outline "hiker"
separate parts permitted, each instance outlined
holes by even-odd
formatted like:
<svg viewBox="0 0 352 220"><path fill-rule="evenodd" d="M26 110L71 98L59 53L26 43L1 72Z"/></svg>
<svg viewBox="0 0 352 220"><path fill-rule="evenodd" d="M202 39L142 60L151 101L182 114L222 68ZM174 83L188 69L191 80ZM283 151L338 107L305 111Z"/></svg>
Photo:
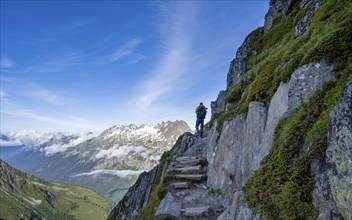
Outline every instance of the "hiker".
<svg viewBox="0 0 352 220"><path fill-rule="evenodd" d="M203 135L204 120L207 112L207 108L204 106L202 102L201 102L197 108L196 107L195 113L197 114L196 129L197 133L195 134L200 135L201 138ZM200 127L200 132L199 129L199 125Z"/></svg>

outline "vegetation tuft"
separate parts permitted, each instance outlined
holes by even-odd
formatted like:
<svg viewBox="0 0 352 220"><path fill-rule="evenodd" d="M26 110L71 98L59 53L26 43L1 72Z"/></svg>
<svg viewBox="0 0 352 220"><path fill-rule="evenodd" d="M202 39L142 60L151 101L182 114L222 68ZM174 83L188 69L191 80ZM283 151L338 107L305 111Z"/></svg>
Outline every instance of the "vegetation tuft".
<svg viewBox="0 0 352 220"><path fill-rule="evenodd" d="M158 166L157 174L153 183L151 192L147 205L141 209L141 211L135 216L131 219L137 220L138 219L154 219L155 214L159 205L161 201L164 197L166 193L166 191L164 181L164 177L162 174L163 169L169 162L170 151L167 151L162 155L160 163Z"/></svg>
<svg viewBox="0 0 352 220"><path fill-rule="evenodd" d="M250 42L250 47L252 52L248 59L247 64L249 68L241 85L237 84L229 88L226 100L235 104L231 109L219 116L217 127L217 131L221 132L223 127L223 123L234 118L235 116L248 110L249 103L253 101L258 101L268 104L279 86L281 82L287 82L295 69L308 63L322 60L334 64L336 76L346 68L348 63L351 62L352 46L352 3L348 0L327 0L322 2L318 10L313 17L306 32L301 36L294 38L294 27L312 4L308 4L304 10L297 10L297 5L293 5L288 15L284 17L279 17L275 19L273 26L268 33L264 34L261 28L251 33L256 35Z"/></svg>
<svg viewBox="0 0 352 220"><path fill-rule="evenodd" d="M312 192L314 188L314 180L310 168L313 161L325 159L325 154L327 145L327 141L329 114L334 106L339 102L340 91L347 82L352 79L352 63L347 69L345 73L337 83L329 82L324 84L322 90L318 90L311 98L309 103L303 103L296 113L281 120L276 128L272 147L269 154L262 160L260 168L254 172L243 189L245 193L245 197L250 207L255 207L267 219L316 219L318 214L313 205L312 200Z"/></svg>

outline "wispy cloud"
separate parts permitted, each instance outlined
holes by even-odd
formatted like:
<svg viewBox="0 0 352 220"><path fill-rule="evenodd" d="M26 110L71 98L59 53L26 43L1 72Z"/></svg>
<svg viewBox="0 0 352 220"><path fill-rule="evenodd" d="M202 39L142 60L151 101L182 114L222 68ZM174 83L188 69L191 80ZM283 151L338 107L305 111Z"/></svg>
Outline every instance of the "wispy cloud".
<svg viewBox="0 0 352 220"><path fill-rule="evenodd" d="M28 83L26 86L27 88L19 92L22 96L30 98L34 100L43 101L52 104L61 106L66 104L72 99L63 96L59 94L48 90L39 86L39 85L32 83Z"/></svg>
<svg viewBox="0 0 352 220"><path fill-rule="evenodd" d="M0 91L0 97L2 98L6 96L6 93L4 91Z"/></svg>
<svg viewBox="0 0 352 220"><path fill-rule="evenodd" d="M97 130L96 126L86 120L82 122L75 120L60 119L46 116L40 115L36 113L31 110L26 109L14 110L7 110L1 109L0 111L2 115L3 114L21 117L23 118L35 120L55 125L63 126L67 127L84 129L88 129Z"/></svg>
<svg viewBox="0 0 352 220"><path fill-rule="evenodd" d="M194 36L192 35L198 8L198 2L181 2L184 4L179 4L179 2L167 2L155 5L159 16L159 20L156 26L163 40L161 44L160 51L161 56L148 76L148 79L143 81L140 85L138 95L133 101L140 103L144 106L149 107L155 102L177 91L184 89L190 83L183 83L186 81L184 77L191 72L192 53L191 53Z"/></svg>
<svg viewBox="0 0 352 220"><path fill-rule="evenodd" d="M140 39L131 39L126 43L115 50L115 51L110 57L110 62L115 62L128 57L129 57L130 55L133 62L135 63L145 59L145 56L141 54L137 54L133 56L131 56L134 53L136 49L142 42L142 40Z"/></svg>
<svg viewBox="0 0 352 220"><path fill-rule="evenodd" d="M29 97L32 100L49 103L54 105L61 106L71 102L72 98L67 97L60 92L54 91L49 90L36 83L27 80L23 80L12 78L2 77L0 81L1 81L3 89L0 91L3 92L2 97L5 93L4 89L6 89L8 95L18 95L27 99L27 101Z"/></svg>
<svg viewBox="0 0 352 220"><path fill-rule="evenodd" d="M14 65L13 61L9 60L11 59L5 58L1 58L0 61L0 68L8 68L13 66Z"/></svg>
<svg viewBox="0 0 352 220"><path fill-rule="evenodd" d="M70 31L72 34L72 31L78 31L80 30L85 26L89 24L94 22L96 20L94 19L91 19L87 20L81 20L75 21L71 23L64 25L60 27L59 28L60 31Z"/></svg>

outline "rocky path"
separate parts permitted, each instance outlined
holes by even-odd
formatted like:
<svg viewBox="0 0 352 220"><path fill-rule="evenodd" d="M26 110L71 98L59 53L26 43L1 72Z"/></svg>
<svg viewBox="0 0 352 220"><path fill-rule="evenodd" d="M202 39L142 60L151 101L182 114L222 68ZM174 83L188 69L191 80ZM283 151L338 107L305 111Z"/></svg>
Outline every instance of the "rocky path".
<svg viewBox="0 0 352 220"><path fill-rule="evenodd" d="M220 215L224 208L218 206L217 196L215 192L206 186L206 174L207 164L205 160L195 157L178 157L170 165L168 171L168 175L170 179L166 182L167 194L160 204L155 216L155 219L205 219L215 219Z"/></svg>

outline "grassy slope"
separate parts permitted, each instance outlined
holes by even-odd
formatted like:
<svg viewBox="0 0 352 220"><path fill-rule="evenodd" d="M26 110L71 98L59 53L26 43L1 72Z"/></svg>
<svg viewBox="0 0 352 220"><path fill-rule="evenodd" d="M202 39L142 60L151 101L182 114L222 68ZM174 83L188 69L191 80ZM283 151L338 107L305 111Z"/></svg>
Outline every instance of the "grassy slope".
<svg viewBox="0 0 352 220"><path fill-rule="evenodd" d="M324 160L327 142L329 114L333 107L339 102L340 92L342 88L352 77L352 2L345 0L322 0L322 4L310 23L308 31L303 35L297 38L293 38L293 27L306 11L299 11L295 9L286 17L276 19L273 27L267 34L263 34L260 28L251 34L262 35L251 42L253 48L257 51L257 55L252 55L249 59L250 70L246 74L246 79L240 86L236 85L229 89L227 100L236 102L235 107L228 112L219 117L218 131L222 131L222 122L231 119L240 112L246 112L250 101L261 101L268 104L279 85L281 81L286 82L296 68L310 62L324 60L335 65L335 75L337 79L336 83L329 82L311 98L309 103L302 104L295 114L281 120L276 128L273 145L268 156L264 158L259 169L254 172L243 189L249 206L254 207L267 219L316 219L318 213L312 203L312 191L314 187L314 181L309 167L314 160ZM244 91L244 95L238 97L238 90Z"/></svg>
<svg viewBox="0 0 352 220"><path fill-rule="evenodd" d="M352 62L351 54L352 52L352 6L350 1L346 0L323 0L319 9L313 17L308 29L304 35L294 38L294 27L303 16L310 5L307 6L305 10L298 10L296 5L290 13L285 17L278 17L274 22L273 26L268 33L264 34L262 28L257 29L250 34L251 38L250 46L255 53L250 56L248 60L249 69L245 76L244 81L229 88L227 95L227 100L235 103L234 107L219 117L218 122L217 130L221 132L224 121L232 120L239 113L246 112L251 101L260 101L268 104L271 98L276 91L281 82L286 82L290 77L293 71L297 68L305 64L323 59L328 62L335 64L335 71L338 72L345 69L348 63Z"/></svg>
<svg viewBox="0 0 352 220"><path fill-rule="evenodd" d="M105 219L111 206L110 202L93 191L77 186L64 184L60 184L41 180L35 177L14 169L3 162L1 162L0 196L0 218L9 219L19 218L22 215L28 218L32 216L41 219L45 218L48 219ZM52 200L44 198L49 196Z"/></svg>

